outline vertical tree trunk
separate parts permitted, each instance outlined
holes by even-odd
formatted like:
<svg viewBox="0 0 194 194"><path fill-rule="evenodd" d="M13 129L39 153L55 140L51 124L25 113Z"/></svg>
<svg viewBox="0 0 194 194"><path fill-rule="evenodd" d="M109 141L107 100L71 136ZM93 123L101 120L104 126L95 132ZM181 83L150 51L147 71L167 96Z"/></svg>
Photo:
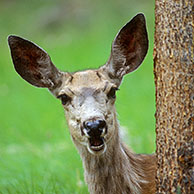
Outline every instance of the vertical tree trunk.
<svg viewBox="0 0 194 194"><path fill-rule="evenodd" d="M157 156L157 162L158 166L156 178L157 192L159 194L194 194L194 121L194 64L193 55L194 51L193 42L193 20L194 15L193 10L194 6L193 0L156 0L155 9L155 37L154 60L154 68L156 91L156 134L157 148L156 152Z"/></svg>

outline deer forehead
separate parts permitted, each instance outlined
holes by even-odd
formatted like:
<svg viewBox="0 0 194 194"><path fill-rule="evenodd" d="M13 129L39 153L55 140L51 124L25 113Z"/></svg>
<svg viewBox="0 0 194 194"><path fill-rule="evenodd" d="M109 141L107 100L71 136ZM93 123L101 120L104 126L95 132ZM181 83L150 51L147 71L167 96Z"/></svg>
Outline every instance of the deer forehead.
<svg viewBox="0 0 194 194"><path fill-rule="evenodd" d="M82 87L94 87L96 88L102 86L104 82L104 78L103 80L102 75L100 75L98 71L90 70L85 70L87 71L77 72L72 75L72 78L70 83L69 81L69 86L72 88L78 88L79 86Z"/></svg>
<svg viewBox="0 0 194 194"><path fill-rule="evenodd" d="M113 84L109 81L108 80L105 75L104 75L100 72L96 70L85 70L87 71L76 72L72 74L70 74L66 82L65 80L64 82L60 88L59 95L65 93L70 93L74 95L79 95L77 94L86 95L94 95L98 92L102 91L105 92L115 85Z"/></svg>

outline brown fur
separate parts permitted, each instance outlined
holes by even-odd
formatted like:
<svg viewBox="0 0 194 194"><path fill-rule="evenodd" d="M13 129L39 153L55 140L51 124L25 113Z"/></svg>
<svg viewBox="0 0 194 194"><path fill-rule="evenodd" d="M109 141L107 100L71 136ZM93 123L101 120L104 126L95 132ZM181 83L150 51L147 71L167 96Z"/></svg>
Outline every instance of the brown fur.
<svg viewBox="0 0 194 194"><path fill-rule="evenodd" d="M119 87L124 75L137 69L143 60L147 52L148 42L144 14L138 14L128 23L121 29L113 42L111 54L107 63L103 66L96 70L89 70L73 73L61 72L53 65L48 54L34 43L16 36L10 36L8 40L15 69L23 79L38 87L47 87L52 93L52 94L61 100L66 113L66 117L72 139L78 150L82 159L85 172L85 179L91 194L153 194L155 191L155 172L156 168L155 155L140 155L132 153L121 140L119 133L119 127L114 104L116 99L115 92ZM92 136L87 132L87 128L83 123L90 122L104 122L103 127L92 129ZM96 135L96 131L101 134Z"/></svg>

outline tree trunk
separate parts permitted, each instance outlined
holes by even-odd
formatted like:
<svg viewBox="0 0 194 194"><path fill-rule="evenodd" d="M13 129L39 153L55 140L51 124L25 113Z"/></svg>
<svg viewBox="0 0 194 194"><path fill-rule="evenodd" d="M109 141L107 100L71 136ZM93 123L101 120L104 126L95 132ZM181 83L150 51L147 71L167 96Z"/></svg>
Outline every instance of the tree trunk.
<svg viewBox="0 0 194 194"><path fill-rule="evenodd" d="M156 135L157 149L156 147L157 160L156 189L158 194L194 194L194 121L194 72L193 55L194 51L193 42L193 20L194 14L192 10L194 6L193 0L156 0L155 9L155 37L154 60L154 68L156 91Z"/></svg>

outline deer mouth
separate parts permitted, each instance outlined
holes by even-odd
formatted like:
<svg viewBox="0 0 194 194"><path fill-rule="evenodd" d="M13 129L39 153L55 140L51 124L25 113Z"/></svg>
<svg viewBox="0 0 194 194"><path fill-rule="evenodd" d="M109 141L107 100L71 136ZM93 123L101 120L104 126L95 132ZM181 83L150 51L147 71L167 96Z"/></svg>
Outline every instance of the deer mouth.
<svg viewBox="0 0 194 194"><path fill-rule="evenodd" d="M89 147L92 151L97 152L98 152L104 149L105 145L104 143L104 139L101 137L91 137L89 140Z"/></svg>

